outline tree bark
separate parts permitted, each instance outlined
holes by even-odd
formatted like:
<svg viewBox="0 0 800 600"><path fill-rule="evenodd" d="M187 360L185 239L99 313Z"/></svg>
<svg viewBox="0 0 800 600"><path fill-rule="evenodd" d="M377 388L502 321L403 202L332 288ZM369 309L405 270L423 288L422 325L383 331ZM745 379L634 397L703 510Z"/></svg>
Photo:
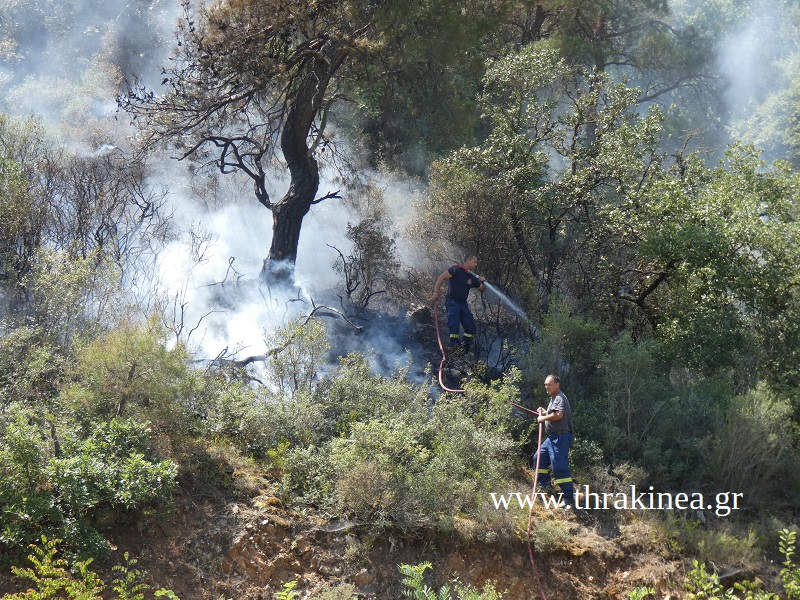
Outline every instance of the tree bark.
<svg viewBox="0 0 800 600"><path fill-rule="evenodd" d="M291 104L281 136L281 147L290 175L290 186L285 195L271 207L273 214L273 234L268 256L265 260L262 270L262 278L270 281L291 282L293 278L302 223L316 197L320 180L318 164L309 145L309 135L315 119L321 107L328 84L347 55L346 47L329 42L330 46L316 57L314 66L305 76L298 88Z"/></svg>

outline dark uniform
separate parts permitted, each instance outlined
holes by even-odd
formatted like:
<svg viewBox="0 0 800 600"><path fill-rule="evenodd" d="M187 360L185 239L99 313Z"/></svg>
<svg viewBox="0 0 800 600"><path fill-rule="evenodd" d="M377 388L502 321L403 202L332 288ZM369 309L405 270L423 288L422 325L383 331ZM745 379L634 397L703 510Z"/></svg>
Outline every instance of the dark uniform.
<svg viewBox="0 0 800 600"><path fill-rule="evenodd" d="M456 346L462 344L460 329L463 325L463 346L469 351L476 329L475 321L467 302L470 289L478 288L482 285L478 278L459 265L454 265L446 271L452 276L448 281L449 286L446 298L447 324L450 332L450 344Z"/></svg>

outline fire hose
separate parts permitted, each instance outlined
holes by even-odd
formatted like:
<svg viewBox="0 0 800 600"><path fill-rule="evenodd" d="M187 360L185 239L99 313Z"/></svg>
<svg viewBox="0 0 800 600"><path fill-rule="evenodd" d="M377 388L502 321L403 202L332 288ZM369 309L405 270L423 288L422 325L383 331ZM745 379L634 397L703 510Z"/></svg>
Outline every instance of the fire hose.
<svg viewBox="0 0 800 600"><path fill-rule="evenodd" d="M458 393L464 393L465 390L461 389L453 389L449 388L444 384L443 375L443 371L446 360L446 354L442 343L438 319L438 300L434 300L433 305L433 310L436 333L439 347L442 356L439 367L438 372L439 385L445 392Z"/></svg>
<svg viewBox="0 0 800 600"><path fill-rule="evenodd" d="M540 594L543 600L547 600L547 597L542 586L537 568L535 563L533 545L531 539L531 533L533 518L533 499L535 495L538 478L538 474L540 463L540 452L542 441L542 423L538 423L537 459L534 471L534 481L529 512L526 538L529 558ZM438 374L439 382L440 387L446 392L457 393L465 393L464 389L453 389L449 388L444 384L443 375L444 364L446 361L446 354L441 339L440 330L438 320L438 303L435 299L433 303L434 320L438 344L442 357L440 363ZM537 412L513 402L510 402L513 406L522 410L538 416Z"/></svg>
<svg viewBox="0 0 800 600"><path fill-rule="evenodd" d="M538 425L538 436L536 456L537 457L534 472L534 482L531 494L531 499L526 537L530 562L533 569L535 579L541 596L543 600L548 600L540 581L538 570L535 563L533 545L531 539L531 533L533 518L533 502L538 482L538 475L540 463L540 453L542 442L542 434L543 426L541 422ZM514 407L538 416L539 413L516 403L510 402Z"/></svg>

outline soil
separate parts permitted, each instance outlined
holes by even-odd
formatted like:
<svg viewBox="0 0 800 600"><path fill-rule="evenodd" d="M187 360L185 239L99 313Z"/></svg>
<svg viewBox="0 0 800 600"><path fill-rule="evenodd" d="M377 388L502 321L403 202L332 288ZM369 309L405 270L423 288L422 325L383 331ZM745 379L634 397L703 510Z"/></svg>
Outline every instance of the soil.
<svg viewBox="0 0 800 600"><path fill-rule="evenodd" d="M659 599L681 598L687 562L666 550L667 545L654 540L651 526L640 520L577 511L535 509L534 518L567 534L551 542L543 541L534 550L535 573L526 543L507 533L490 542L470 530L467 521L448 534L418 530L411 534L399 531L375 533L355 522L330 521L311 507L288 507L269 491L269 481L265 476L209 461L216 469L194 469L203 476L182 477L174 499L174 511L164 519L140 519L137 523L114 526L103 531L115 549L110 563L122 564L125 551L138 561L134 568L140 570L154 589L170 589L182 600L271 600L286 582L297 581L297 598L312 598L338 584L351 584L357 597L392 600L402 598L400 564L432 563L425 582L436 588L458 577L462 583L480 587L492 580L507 600L534 600L542 597L539 586L549 600L594 599L623 599L637 586L653 587ZM7 574L0 578L0 593L24 590L28 586ZM119 576L104 565L92 565L106 583Z"/></svg>
<svg viewBox="0 0 800 600"><path fill-rule="evenodd" d="M332 586L346 582L353 585L359 598L402 599L399 565L429 562L433 565L425 580L436 588L458 576L461 582L481 587L489 580L511 600L533 600L541 597L526 543L466 541L462 533L444 535L426 531L412 536L397 532L372 536L355 522L329 522L310 510L287 510L278 498L263 493L247 500L219 493L205 494L188 493L183 485L175 497L175 512L167 517L105 531L114 548L114 559L121 564L124 551L137 559L135 567L145 573L153 587L171 589L182 600L239 600L272 599L285 583L296 579L298 598L311 598ZM646 545L633 524L617 527L565 511L536 514L536 518L561 520L570 536L544 554L533 553L541 587L549 600L628 598L628 592L641 584L657 588L660 598L680 598L676 583L683 580L682 562ZM115 576L100 573L106 582Z"/></svg>

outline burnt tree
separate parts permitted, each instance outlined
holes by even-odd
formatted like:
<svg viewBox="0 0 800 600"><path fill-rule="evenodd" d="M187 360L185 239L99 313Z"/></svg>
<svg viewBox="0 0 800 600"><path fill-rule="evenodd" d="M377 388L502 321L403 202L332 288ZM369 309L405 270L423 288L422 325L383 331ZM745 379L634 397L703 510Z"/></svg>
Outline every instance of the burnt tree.
<svg viewBox="0 0 800 600"><path fill-rule="evenodd" d="M141 126L143 148L165 147L177 152L176 159L191 161L201 169L217 169L223 173L242 172L254 181L256 199L273 213L273 237L262 274L275 280L292 278L302 223L311 206L327 198L339 198L337 191L318 196L320 181L320 157L332 155L336 145L326 137L326 127L332 106L338 100L353 100L389 71L397 81L404 81L403 71L417 72L422 64L468 60L467 52L419 55L419 39L450 43L453 31L481 31L495 0L466 3L443 0L219 0L193 10L190 0L184 0L184 15L177 30L177 44L170 67L163 69L163 95L134 83L117 102ZM281 169L289 174L289 186L282 199L271 199L269 178ZM466 41L474 37L458 34Z"/></svg>
<svg viewBox="0 0 800 600"><path fill-rule="evenodd" d="M273 237L262 274L283 280L292 276L303 219L313 204L339 195L335 192L317 198L320 179L318 154L328 144L324 136L327 113L337 95L329 92L330 84L369 32L369 13L348 14L348 3L335 1L225 0L193 10L188 0L184 2L184 16L177 29L177 44L170 68L163 69L162 85L168 89L162 96L136 83L117 101L143 129L143 149L161 146L178 151L177 159L194 161L200 169L215 168L224 173L240 171L253 180L257 200L273 213ZM289 188L281 198L275 201L268 190L268 172L275 167L285 168L290 178Z"/></svg>

